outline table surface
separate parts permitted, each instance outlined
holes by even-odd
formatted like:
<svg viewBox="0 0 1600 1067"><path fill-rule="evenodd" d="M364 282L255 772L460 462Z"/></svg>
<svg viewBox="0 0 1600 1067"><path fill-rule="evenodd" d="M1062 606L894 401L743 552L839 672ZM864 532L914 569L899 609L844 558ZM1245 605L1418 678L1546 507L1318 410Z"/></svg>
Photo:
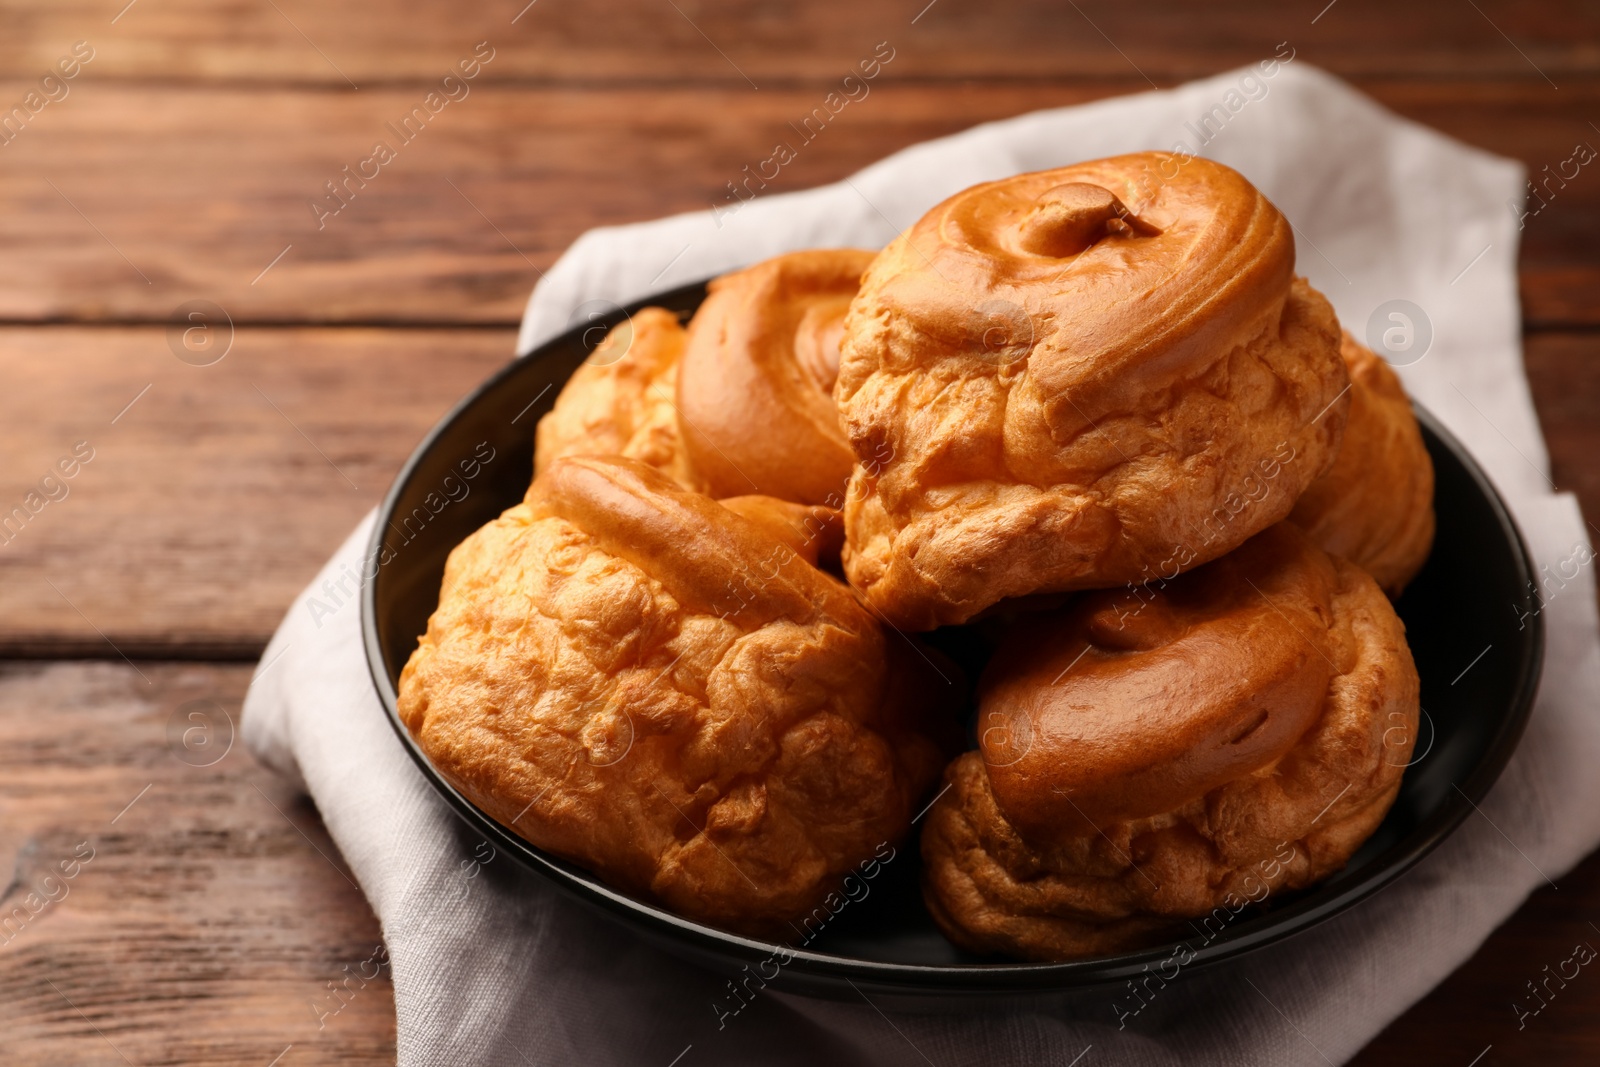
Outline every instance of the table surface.
<svg viewBox="0 0 1600 1067"><path fill-rule="evenodd" d="M194 0L0 0L0 106L24 106L25 126L0 148L1 512L77 446L93 458L0 552L0 860L13 870L0 902L9 914L53 872L73 870L29 921L0 931L0 1061L24 1063L236 1064L385 1063L395 1056L389 978L349 981L381 943L379 928L310 803L226 738L259 652L292 596L383 491L420 436L455 400L509 357L521 304L542 270L585 228L707 207L882 40L896 52L870 91L783 169L774 192L831 181L901 146L1020 112L1171 85L1272 55L1282 42L1407 116L1546 173L1600 136L1600 6L1555 0L1404 4L1366 0L1208 4L945 0L819 0L798 11L756 0L535 0L218 4ZM1600 1059L1600 982L1575 982L1520 1029L1512 1007L1528 977L1568 955L1600 910L1600 857L1534 895L1457 973L1378 1036L1356 1063L1593 1063ZM1526 223L1520 264L1527 364L1557 483L1600 515L1600 174L1584 169ZM345 177L480 42L481 72L367 182ZM226 309L227 358L202 368L174 359L174 327L199 299ZM195 699L221 704L208 767L173 758ZM71 80L42 80L65 59Z"/></svg>

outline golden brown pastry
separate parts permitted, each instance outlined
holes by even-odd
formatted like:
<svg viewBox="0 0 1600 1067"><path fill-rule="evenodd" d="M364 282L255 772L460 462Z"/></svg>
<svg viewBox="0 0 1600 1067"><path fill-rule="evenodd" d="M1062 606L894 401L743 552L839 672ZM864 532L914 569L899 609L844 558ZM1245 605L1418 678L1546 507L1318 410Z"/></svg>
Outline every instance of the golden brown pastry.
<svg viewBox="0 0 1600 1067"><path fill-rule="evenodd" d="M691 321L677 391L684 440L691 460L715 497L755 493L806 503L840 505L855 458L839 425L832 392L839 365L839 347L845 312L874 253L852 249L827 249L788 253L711 281L709 295Z"/></svg>
<svg viewBox="0 0 1600 1067"><path fill-rule="evenodd" d="M541 418L536 431L535 474L541 472L562 455L620 455L657 469L686 488L701 488L683 445L675 403L677 374L687 335L674 314L661 308L644 308L613 329L566 383L550 412Z"/></svg>
<svg viewBox="0 0 1600 1067"><path fill-rule="evenodd" d="M1287 515L1298 495L1333 461L1348 406L1336 321L1327 301L1294 273L1294 235L1280 212L1236 171L1204 159L1139 153L976 185L934 208L872 262L847 318L835 398L857 461L846 504L846 571L885 618L908 630L962 622L1003 598L1144 581L1213 560Z"/></svg>
<svg viewBox="0 0 1600 1067"><path fill-rule="evenodd" d="M1400 620L1370 575L1318 549L1290 522L1261 533L1232 553L1138 598L1124 590L1088 593L1063 612L1023 621L989 665L980 684L979 750L959 757L945 773L950 788L929 812L922 838L926 901L942 929L963 948L1039 959L1061 959L1117 951L1157 941L1222 908L1225 919L1274 892L1305 886L1340 868L1379 824L1396 794L1417 731L1419 683Z"/></svg>
<svg viewBox="0 0 1600 1067"><path fill-rule="evenodd" d="M746 495L720 499L718 503L758 526L766 533L789 547L808 564L832 572L838 572L844 537L842 515L839 510L822 505L804 505L761 495Z"/></svg>
<svg viewBox="0 0 1600 1067"><path fill-rule="evenodd" d="M1340 351L1349 371L1351 403L1345 433L1333 465L1303 493L1290 515L1324 550L1344 557L1366 569L1390 596L1397 596L1418 572L1429 555L1435 530L1433 468L1410 402L1396 373L1384 360L1345 332Z"/></svg>
<svg viewBox="0 0 1600 1067"><path fill-rule="evenodd" d="M439 607L400 678L399 713L432 763L462 794L532 843L589 868L624 890L659 901L679 914L741 932L791 935L787 921L808 913L848 870L905 834L915 805L938 774L946 754L932 736L950 716L958 691L903 639L889 640L848 587L805 561L826 538L827 509L745 499L725 507L632 460L583 457L554 460L537 476L524 501L462 542L448 560Z"/></svg>

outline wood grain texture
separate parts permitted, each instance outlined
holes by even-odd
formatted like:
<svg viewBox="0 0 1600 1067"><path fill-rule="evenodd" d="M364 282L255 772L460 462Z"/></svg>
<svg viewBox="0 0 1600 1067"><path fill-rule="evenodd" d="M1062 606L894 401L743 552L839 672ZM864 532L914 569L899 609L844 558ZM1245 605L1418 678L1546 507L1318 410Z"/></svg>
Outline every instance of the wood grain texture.
<svg viewBox="0 0 1600 1067"><path fill-rule="evenodd" d="M10 664L0 671L0 1016L0 1063L19 1064L255 1065L263 1067L293 1044L281 1065L393 1063L394 1004L378 926L312 807L282 779L254 761L237 738L226 752L206 750L198 733L173 743L169 723L176 716L187 730L209 725L209 743L219 747L237 711L252 668L185 664ZM180 709L192 700L214 700L225 716L192 723Z"/></svg>
<svg viewBox="0 0 1600 1067"><path fill-rule="evenodd" d="M195 368L176 360L160 327L0 327L11 389L0 390L0 447L10 459L0 474L0 513L7 513L80 439L89 441L95 456L67 485L69 496L49 503L0 548L0 655L29 656L249 655L263 647L287 605L366 511L376 504L421 436L458 400L509 358L514 335L507 329L240 328L228 356L211 367ZM1535 397L1543 418L1557 486L1576 491L1588 514L1600 516L1600 420L1600 332L1531 334L1524 345ZM114 425L109 421L139 396Z"/></svg>
<svg viewBox="0 0 1600 1067"><path fill-rule="evenodd" d="M1576 0L1206 2L834 0L787 6L764 0L497 0L477 7L426 0L243 3L208 0L0 0L0 118L81 40L95 56L0 155L0 516L81 440L95 457L0 550L0 656L100 659L0 666L0 863L12 873L0 895L0 1063L293 1064L393 1062L395 1018L387 980L371 981L333 1018L328 987L371 956L380 934L309 804L237 746L209 768L181 763L166 733L180 703L212 697L235 719L250 668L197 661L254 654L294 595L384 488L420 436L456 400L509 356L514 322L536 277L583 229L705 207L882 40L896 52L871 89L785 168L774 193L834 180L907 144L1022 112L1161 87L1251 62L1289 42L1300 60L1345 76L1394 111L1540 171L1600 136L1600 6ZM1511 1004L1544 966L1566 958L1600 910L1600 856L1531 899L1461 970L1360 1054L1358 1065L1600 1062L1600 982L1586 975L1520 1030ZM1523 231L1521 277L1528 369L1558 483L1600 516L1600 170L1586 166ZM495 50L463 100L449 105L320 230L309 205L482 40ZM240 326L226 359L203 369L178 362L163 327L181 301L218 301ZM85 842L94 849L65 897L7 929L5 919Z"/></svg>
<svg viewBox="0 0 1600 1067"><path fill-rule="evenodd" d="M695 0L642 4L613 0L500 0L467 7L412 0L398 2L281 0L269 5L178 0L70 0L50 5L4 0L0 20L13 30L0 44L0 68L42 70L73 40L90 39L99 51L96 72L103 76L195 82L284 81L341 86L437 77L463 48L486 38L504 53L494 78L594 83L707 81L743 85L841 76L870 44L885 39L909 44L907 72L923 78L1126 77L1166 84L1248 62L1287 38L1316 62L1346 76L1389 75L1420 77L1470 73L1482 78L1537 80L1594 71L1600 11L1578 0L1518 4L1505 0L1479 0L1478 7L1444 0L1398 5L1378 0L1247 1L1224 5L1187 0L1124 4L1109 0L1027 0L1002 6L949 0L819 0L798 6L752 0Z"/></svg>
<svg viewBox="0 0 1600 1067"><path fill-rule="evenodd" d="M1531 337L1525 343L1524 355L1532 391L1550 453L1553 483L1559 488L1575 492L1585 515L1592 521L1600 520L1600 333L1566 333Z"/></svg>
<svg viewBox="0 0 1600 1067"><path fill-rule="evenodd" d="M237 322L426 323L514 324L540 271L586 229L723 204L744 167L759 163L823 97L823 89L702 87L579 89L482 84L438 113L406 144L390 130L424 99L426 86L348 90L254 87L186 93L170 87L85 82L60 104L47 106L0 155L0 215L8 219L0 257L0 321L167 321L179 303L200 297L220 303ZM1083 102L1143 87L1105 80L957 84L908 81L891 64L867 97L843 110L771 183L771 193L796 190L841 178L905 145L1035 109ZM1600 146L1600 77L1552 88L1540 82L1384 81L1365 85L1382 104L1475 145L1522 160L1534 172L1568 159L1579 140ZM1600 325L1600 267L1591 251L1600 243L1600 165L1590 165L1556 194L1523 232L1524 314L1537 326ZM344 173L371 157L380 138L397 153L370 182ZM310 204L340 205L326 189L339 181L346 201L337 214L319 217ZM0 81L0 101L22 95L26 85Z"/></svg>
<svg viewBox="0 0 1600 1067"><path fill-rule="evenodd" d="M238 742L213 766L201 745L170 741L169 722L189 700L214 699L234 724L250 667L159 663L13 663L0 670L0 872L10 872L0 893L0 1024L5 1064L119 1063L118 1050L136 1065L266 1064L292 1045L282 1065L393 1063L393 995L386 971L368 983L347 980L347 968L364 973L381 935L311 806L274 774L255 763ZM1590 927L1600 895L1600 856L1558 880L1559 890L1541 890L1453 976L1381 1035L1352 1062L1359 1066L1467 1063L1492 1044L1481 1064L1590 1064L1600 1052L1600 980L1586 970L1520 1030L1512 1001L1530 1005L1524 983L1570 955L1578 940L1600 945L1600 935ZM32 893L58 899L21 922L3 923ZM62 879L60 863L88 854L74 878Z"/></svg>
<svg viewBox="0 0 1600 1067"><path fill-rule="evenodd" d="M511 357L511 330L240 328L226 357L206 368L178 361L161 327L0 328L8 388L0 391L0 447L8 460L0 474L0 513L9 514L78 441L87 441L94 455L65 486L66 498L48 502L0 546L0 652L15 655L254 655L277 624L285 607L363 515L380 500L401 464L432 425L461 397Z"/></svg>

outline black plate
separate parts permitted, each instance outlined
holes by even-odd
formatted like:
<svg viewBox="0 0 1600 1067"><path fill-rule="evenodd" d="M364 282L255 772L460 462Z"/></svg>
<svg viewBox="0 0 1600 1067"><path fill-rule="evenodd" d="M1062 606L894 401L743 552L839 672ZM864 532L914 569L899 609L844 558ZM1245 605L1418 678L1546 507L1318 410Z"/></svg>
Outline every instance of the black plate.
<svg viewBox="0 0 1600 1067"><path fill-rule="evenodd" d="M1341 872L1310 890L1283 896L1187 939L1195 968L1280 941L1358 903L1405 872L1459 825L1496 780L1518 742L1534 700L1544 652L1540 615L1518 616L1534 575L1529 556L1508 510L1466 450L1424 411L1417 411L1436 471L1438 532L1430 561L1398 604L1421 677L1424 720L1398 799L1378 830ZM391 723L423 773L463 819L500 849L576 897L676 955L729 974L771 958L780 946L740 937L690 921L614 890L583 869L541 851L509 832L464 798L434 770L397 717L396 680L435 606L447 554L467 535L521 499L531 478L534 426L606 330L637 308L652 305L690 314L705 296L704 283L685 286L581 323L493 376L432 430L405 466L381 507L368 559L387 559L363 589L363 625L370 670ZM806 948L781 947L782 956L792 956L775 985L805 994L857 996L850 984L905 1004L929 997L1041 994L1121 981L1172 955L1176 945L1058 964L1014 963L974 957L957 950L939 934L923 906L918 887L920 863L913 838L881 870L864 899L848 904Z"/></svg>

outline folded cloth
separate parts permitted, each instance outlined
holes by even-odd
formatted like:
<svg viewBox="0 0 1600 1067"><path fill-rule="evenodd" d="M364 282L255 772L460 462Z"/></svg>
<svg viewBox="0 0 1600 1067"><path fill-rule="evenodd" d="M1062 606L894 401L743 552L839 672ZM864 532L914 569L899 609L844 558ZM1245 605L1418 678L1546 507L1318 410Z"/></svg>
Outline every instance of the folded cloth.
<svg viewBox="0 0 1600 1067"><path fill-rule="evenodd" d="M367 675L356 605L311 613L306 598L357 560L369 535L370 517L351 536L284 619L245 702L243 733L255 753L306 786L382 923L394 979L400 1064L511 1064L920 1063L1317 1064L1343 1061L1462 962L1533 889L1561 876L1600 840L1600 719L1591 713L1600 674L1593 578L1586 568L1544 603L1549 646L1538 704L1518 752L1481 808L1444 845L1382 894L1307 933L1229 964L1186 973L1130 1018L1111 992L1076 994L1048 1007L921 1015L885 1014L873 1003L811 1000L767 990L736 1016L725 1016L724 981L648 946L486 849L436 796L394 738ZM1364 336L1368 320L1419 330L1404 384L1470 446L1508 500L1539 563L1592 559L1575 500L1553 492L1520 358L1515 272L1522 168L1391 115L1332 77L1291 58L1157 92L1022 116L907 149L835 185L585 234L539 284L529 303L518 348L524 354L600 301L622 302L796 248L882 245L943 197L977 181L1133 150L1182 148L1235 166L1274 199L1296 228L1300 269L1330 298L1351 331ZM1408 300L1404 321L1386 318L1388 301Z"/></svg>

